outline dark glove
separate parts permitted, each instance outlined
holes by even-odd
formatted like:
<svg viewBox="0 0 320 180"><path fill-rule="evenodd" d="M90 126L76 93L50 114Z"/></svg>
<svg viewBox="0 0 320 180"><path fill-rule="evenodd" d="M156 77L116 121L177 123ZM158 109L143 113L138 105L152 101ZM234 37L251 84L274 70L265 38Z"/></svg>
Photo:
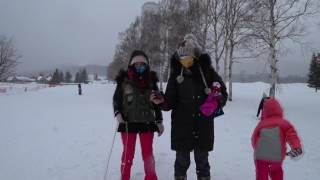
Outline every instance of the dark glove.
<svg viewBox="0 0 320 180"><path fill-rule="evenodd" d="M222 99L218 101L219 105L219 107L223 108L226 104L227 100L226 98L222 98Z"/></svg>
<svg viewBox="0 0 320 180"><path fill-rule="evenodd" d="M158 136L161 136L162 135L164 131L164 127L163 123L157 123L158 132Z"/></svg>
<svg viewBox="0 0 320 180"><path fill-rule="evenodd" d="M302 149L300 148L297 148L293 149L290 151L286 153L286 155L292 157L290 158L294 158L300 156L302 153Z"/></svg>
<svg viewBox="0 0 320 180"><path fill-rule="evenodd" d="M158 91L152 91L152 93L150 95L150 101L157 105L162 104L164 101L164 96Z"/></svg>

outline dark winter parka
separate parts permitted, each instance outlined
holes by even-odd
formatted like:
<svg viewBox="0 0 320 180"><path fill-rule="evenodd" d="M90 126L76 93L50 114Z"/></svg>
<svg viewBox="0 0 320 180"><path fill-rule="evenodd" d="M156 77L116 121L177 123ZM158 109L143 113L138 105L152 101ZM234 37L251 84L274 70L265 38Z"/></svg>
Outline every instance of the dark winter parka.
<svg viewBox="0 0 320 180"><path fill-rule="evenodd" d="M176 79L181 74L181 66L176 53L171 58L171 74L167 86L165 94L165 104L162 108L165 110L172 110L171 115L171 127L172 125L171 133L171 149L178 151L191 151L196 148L202 151L212 151L214 142L214 125L213 116L207 117L201 114L200 107L204 102L207 96L205 92L205 86L201 77L199 66L202 68L207 84L210 85L214 82L219 82L221 85L221 90L224 98L219 103L222 107L226 104L227 96L226 88L221 78L215 71L211 64L211 60L208 54L201 54L197 60L196 58L194 64L190 69L191 72L187 72L183 74L184 79L182 83L178 83Z"/></svg>
<svg viewBox="0 0 320 180"><path fill-rule="evenodd" d="M142 96L142 92L146 92L148 93L146 97L142 97L146 100L143 101L149 101L149 98L151 90L158 90L157 84L158 80L155 72L146 72L145 76L148 76L147 81L147 86L141 90L134 82L128 80L128 71L121 70L116 78L117 86L113 98L113 104L115 116L120 112L123 118L126 123L120 123L119 125L118 132L130 132L134 133L145 132L153 132L158 131L158 127L157 127L156 123L162 123L162 116L161 109L157 106L151 103L150 109L145 110L152 112L154 117L152 121L144 119L140 119L135 122L132 122L132 119L130 120L131 117L126 116L124 105L124 98L126 98L125 91L125 86L130 85L134 89L134 98L138 98ZM137 110L145 107L134 105L132 112L135 113L141 113ZM150 106L145 106L148 107Z"/></svg>

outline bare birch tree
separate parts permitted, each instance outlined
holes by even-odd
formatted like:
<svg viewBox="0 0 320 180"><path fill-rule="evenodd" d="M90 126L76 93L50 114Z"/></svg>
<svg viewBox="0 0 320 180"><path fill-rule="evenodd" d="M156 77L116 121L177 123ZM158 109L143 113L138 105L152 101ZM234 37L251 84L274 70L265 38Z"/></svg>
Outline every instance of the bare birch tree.
<svg viewBox="0 0 320 180"><path fill-rule="evenodd" d="M13 43L12 39L9 39L4 36L0 36L0 81L3 80L4 80L13 73L14 69L17 65L18 64L18 60L20 57L17 53L17 51Z"/></svg>
<svg viewBox="0 0 320 180"><path fill-rule="evenodd" d="M189 32L187 33L191 33L194 34L197 38L203 52L210 52L211 47L208 43L210 40L210 35L209 37L210 30L212 27L212 23L213 19L212 14L212 1L214 0L188 0L187 19L188 26L189 28Z"/></svg>
<svg viewBox="0 0 320 180"><path fill-rule="evenodd" d="M182 0L174 0L176 1L168 0L161 0L159 3L159 7L160 21L157 23L160 23L160 29L161 47L160 45L161 63L159 69L160 85L160 89L163 89L162 82L169 79L170 71L170 60L169 55L173 53L176 49L176 45L181 38L183 33L187 32L187 28L180 28L185 27L186 21L185 17L186 5L186 1Z"/></svg>
<svg viewBox="0 0 320 180"><path fill-rule="evenodd" d="M235 61L234 52L239 49L242 44L249 40L247 35L248 31L246 27L246 23L248 18L252 14L249 14L250 7L247 0L225 0L226 5L225 12L225 17L224 15L226 26L225 30L226 44L225 43L226 52L225 56L226 60L224 64L228 66L228 78L227 76L229 86L228 91L229 89L229 101L232 101L233 91L232 85L233 83L233 65ZM225 71L227 69L225 66Z"/></svg>
<svg viewBox="0 0 320 180"><path fill-rule="evenodd" d="M226 5L224 1L218 0L212 0L210 8L211 12L212 20L211 24L212 26L210 33L212 38L211 40L211 44L213 51L214 58L216 71L219 73L220 71L220 66L219 64L226 46L225 47L226 42L225 35L225 29L226 23L224 18Z"/></svg>
<svg viewBox="0 0 320 180"><path fill-rule="evenodd" d="M275 95L276 87L278 83L278 75L279 71L278 67L280 47L280 43L286 40L293 40L297 43L296 39L302 36L303 34L302 22L300 20L308 15L313 14L312 10L315 0L262 0L258 1L252 0L251 5L255 12L255 16L252 16L250 20L250 25L251 31L250 36L254 37L256 41L256 46L267 50L269 58L268 59L268 63L270 64L271 76L270 90L269 95L273 98Z"/></svg>

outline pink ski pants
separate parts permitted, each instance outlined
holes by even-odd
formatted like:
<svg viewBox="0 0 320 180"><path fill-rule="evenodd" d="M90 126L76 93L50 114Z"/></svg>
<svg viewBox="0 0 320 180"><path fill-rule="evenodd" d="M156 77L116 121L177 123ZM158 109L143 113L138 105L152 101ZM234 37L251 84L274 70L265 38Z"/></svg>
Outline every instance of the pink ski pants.
<svg viewBox="0 0 320 180"><path fill-rule="evenodd" d="M282 162L271 162L260 160L255 160L256 172L256 180L269 180L269 176L271 179L272 180L283 180L283 175Z"/></svg>
<svg viewBox="0 0 320 180"><path fill-rule="evenodd" d="M155 170L155 162L153 154L153 147L152 149L153 139L154 135L153 132L143 133L123 133L125 132L121 133L121 134L123 145L123 149L121 161L121 179L124 180L128 180L130 179L131 167L133 162L135 151L135 147L137 136L139 134L141 147L142 154L142 158L144 162L144 166L145 176L144 180L157 180L157 178Z"/></svg>

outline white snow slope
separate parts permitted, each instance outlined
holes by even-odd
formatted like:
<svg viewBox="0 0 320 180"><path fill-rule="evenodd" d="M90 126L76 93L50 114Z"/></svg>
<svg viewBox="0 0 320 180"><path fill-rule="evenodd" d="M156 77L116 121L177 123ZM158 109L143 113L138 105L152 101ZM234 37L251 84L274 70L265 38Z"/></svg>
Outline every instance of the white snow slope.
<svg viewBox="0 0 320 180"><path fill-rule="evenodd" d="M112 99L115 85L110 84L93 84L83 86L83 96L77 96L77 86L66 86L44 89L39 91L13 94L0 93L0 180L102 180L105 172L107 155L109 152L116 126L116 122L113 116ZM225 109L225 115L215 120L215 149L210 154L211 171L214 180L251 180L255 179L253 156L250 140L251 134L258 121L255 117L257 106L264 90L266 93L269 85L262 83L241 84L237 82L234 86L234 101L228 103ZM319 116L320 108L320 94L311 89L307 88L306 84L282 85L278 96L285 110L285 115L295 126L302 139L305 151L304 157L296 161L287 158L284 164L285 178L289 180L315 180L320 178L320 120ZM173 165L176 153L170 149L170 113L164 112L164 121L166 129L164 135L160 137L155 136L154 143L154 150L156 161L156 168L159 180L166 180L173 179ZM119 180L120 162L122 147L119 134L117 134L110 165L110 171L108 175L108 180ZM136 154L132 171L132 180L142 180L144 175L139 141L137 141ZM194 160L188 172L188 179L196 180Z"/></svg>

